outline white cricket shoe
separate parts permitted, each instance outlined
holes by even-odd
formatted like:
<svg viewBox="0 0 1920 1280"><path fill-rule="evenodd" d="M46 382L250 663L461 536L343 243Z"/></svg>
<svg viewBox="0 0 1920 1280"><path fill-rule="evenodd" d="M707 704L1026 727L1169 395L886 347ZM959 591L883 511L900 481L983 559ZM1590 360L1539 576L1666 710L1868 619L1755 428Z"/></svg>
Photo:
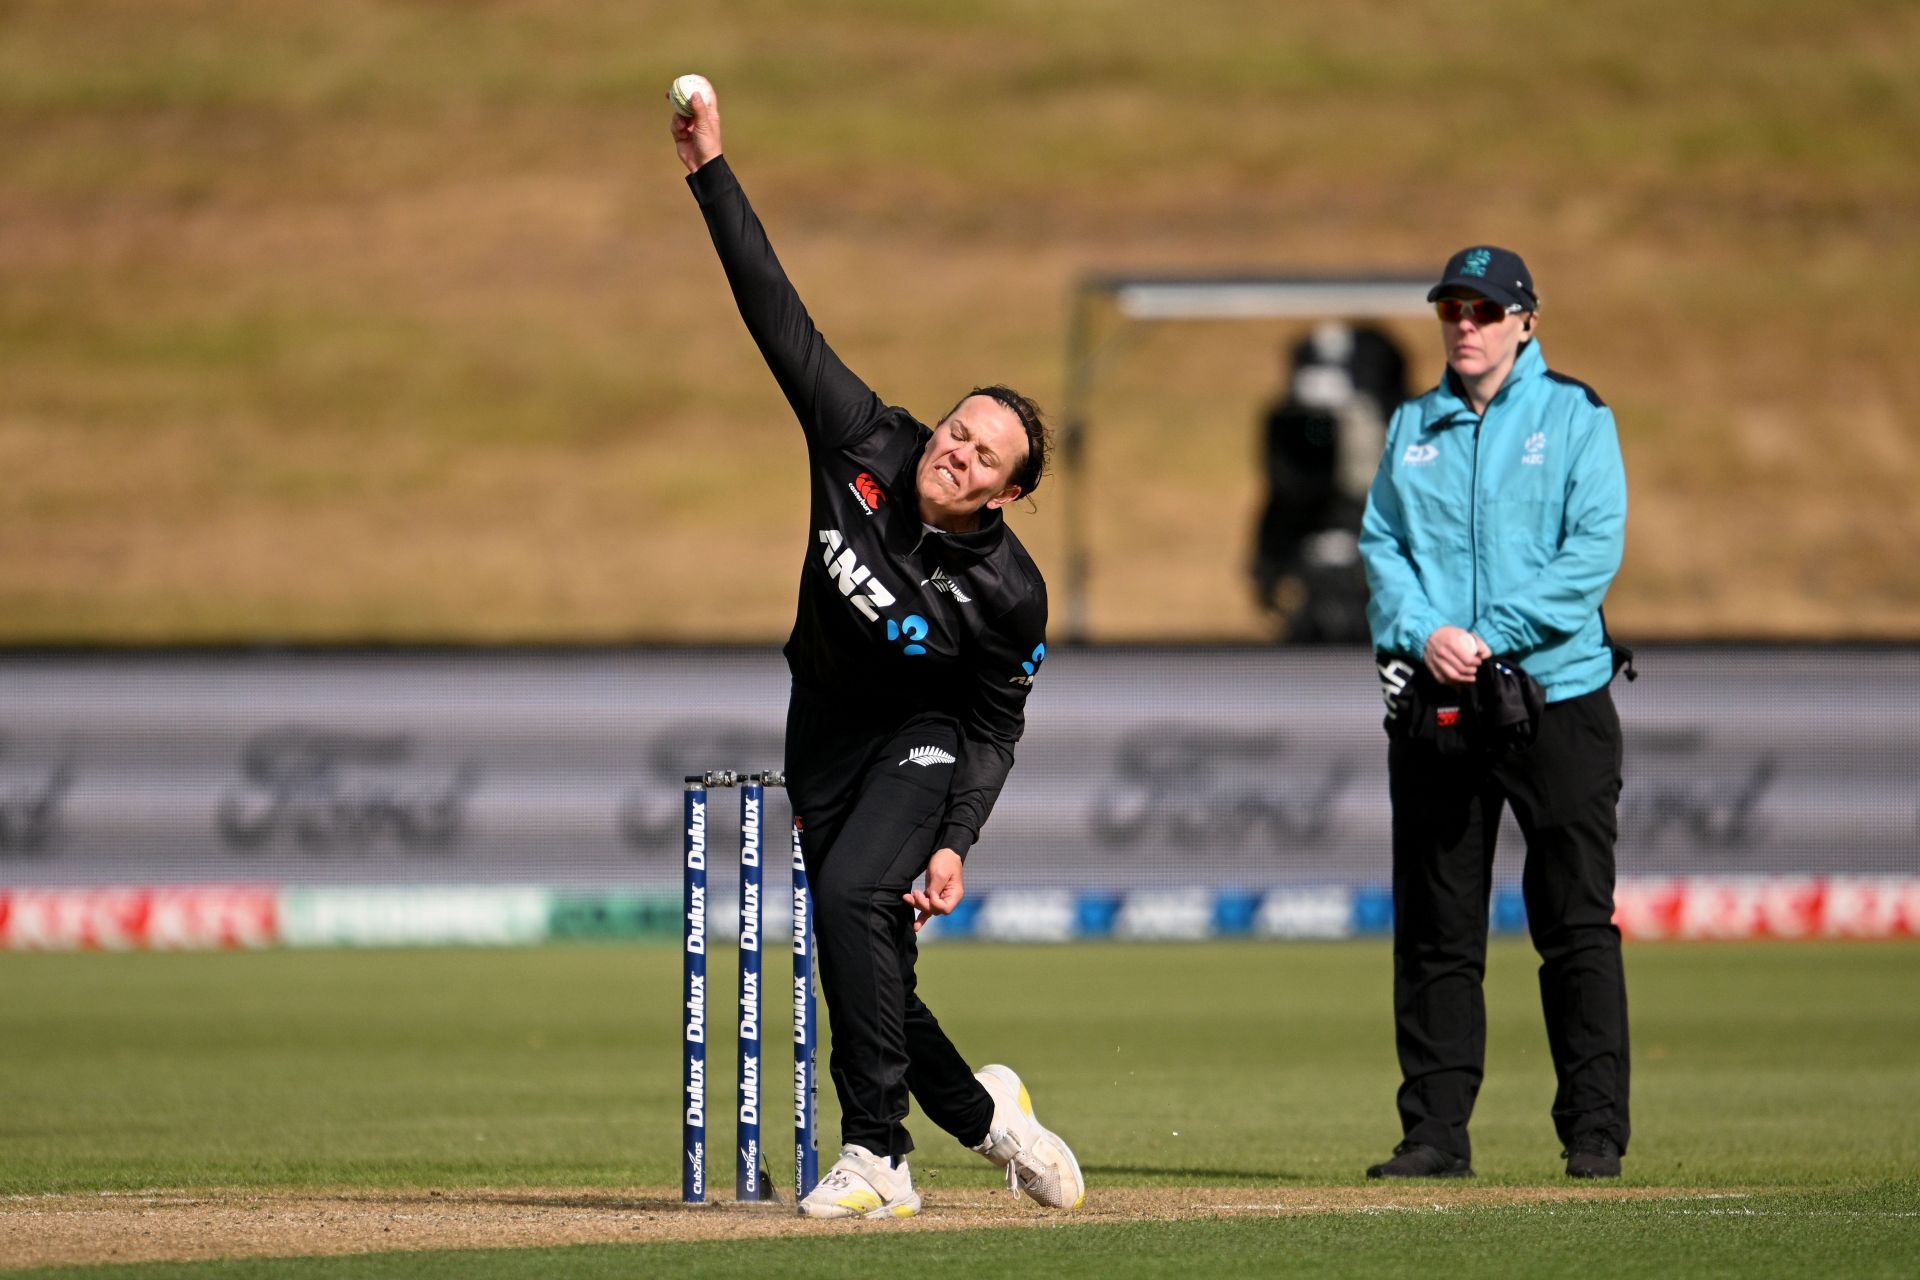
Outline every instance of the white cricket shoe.
<svg viewBox="0 0 1920 1280"><path fill-rule="evenodd" d="M973 1149L1007 1172L1009 1189L1024 1193L1041 1205L1054 1208L1079 1208L1085 1197L1085 1184L1079 1165L1067 1143L1035 1120L1030 1095L1016 1073L1004 1065L992 1064L975 1073L975 1077L994 1099L995 1112L986 1141Z"/></svg>
<svg viewBox="0 0 1920 1280"><path fill-rule="evenodd" d="M896 1167L859 1145L843 1145L838 1160L809 1194L800 1201L799 1210L804 1215L819 1218L904 1218L915 1214L921 1209L921 1198L913 1186L909 1167L904 1158Z"/></svg>

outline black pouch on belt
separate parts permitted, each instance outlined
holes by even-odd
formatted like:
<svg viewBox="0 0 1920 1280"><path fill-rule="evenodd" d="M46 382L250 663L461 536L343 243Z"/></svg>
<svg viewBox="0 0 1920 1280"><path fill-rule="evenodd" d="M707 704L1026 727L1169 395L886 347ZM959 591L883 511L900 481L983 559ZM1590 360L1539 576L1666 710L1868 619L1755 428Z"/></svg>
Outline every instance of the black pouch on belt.
<svg viewBox="0 0 1920 1280"><path fill-rule="evenodd" d="M1483 747L1497 753L1528 747L1536 739L1545 701L1543 687L1521 667L1507 659L1494 657L1480 663L1472 690L1473 718Z"/></svg>

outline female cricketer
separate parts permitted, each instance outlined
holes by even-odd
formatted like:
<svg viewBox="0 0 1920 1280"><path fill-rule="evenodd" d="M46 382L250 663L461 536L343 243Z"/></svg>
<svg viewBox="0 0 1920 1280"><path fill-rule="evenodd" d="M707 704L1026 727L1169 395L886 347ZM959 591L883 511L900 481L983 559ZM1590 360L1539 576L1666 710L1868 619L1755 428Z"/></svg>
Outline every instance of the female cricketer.
<svg viewBox="0 0 1920 1280"><path fill-rule="evenodd" d="M905 1124L910 1094L933 1122L1007 1172L1009 1183L1044 1205L1075 1208L1085 1195L1081 1170L1065 1142L1036 1122L1027 1090L1005 1065L972 1071L915 991L916 932L931 916L949 913L963 898L963 863L1011 769L1031 683L1045 656L1046 593L1041 574L1002 516L1004 507L1037 488L1046 461L1047 433L1034 402L1004 386L975 387L930 429L878 396L843 364L815 328L722 152L717 96L705 84L672 114L672 135L742 317L806 435L811 487L810 528L795 623L785 651L793 681L786 728L785 769L815 900L819 972L833 1036L830 1070L843 1115L840 1158L800 1206L812 1217L907 1217L920 1208L906 1156L914 1148Z"/></svg>

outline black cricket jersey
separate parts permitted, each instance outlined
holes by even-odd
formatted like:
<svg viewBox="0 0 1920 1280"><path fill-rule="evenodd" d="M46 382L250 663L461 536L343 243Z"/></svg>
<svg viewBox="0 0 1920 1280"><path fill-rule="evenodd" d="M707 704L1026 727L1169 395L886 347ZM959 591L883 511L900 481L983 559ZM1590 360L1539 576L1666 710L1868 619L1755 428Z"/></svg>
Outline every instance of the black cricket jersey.
<svg viewBox="0 0 1920 1280"><path fill-rule="evenodd" d="M1045 656L1046 591L1040 572L998 510L982 510L979 529L961 535L930 530L920 518L915 480L916 463L933 432L900 407L887 405L837 357L813 324L723 155L688 175L743 318L805 432L811 475L810 530L793 630L784 650L799 698L824 706L849 725L872 725L876 740L913 716L949 715L960 728L960 751L937 844L966 856L1011 770L1031 683Z"/></svg>

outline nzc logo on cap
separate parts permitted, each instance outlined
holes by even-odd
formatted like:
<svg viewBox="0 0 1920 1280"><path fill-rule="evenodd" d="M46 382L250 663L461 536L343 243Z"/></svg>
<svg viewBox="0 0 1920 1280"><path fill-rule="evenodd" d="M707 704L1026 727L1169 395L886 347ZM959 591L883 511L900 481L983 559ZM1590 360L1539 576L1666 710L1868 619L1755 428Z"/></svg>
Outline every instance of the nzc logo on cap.
<svg viewBox="0 0 1920 1280"><path fill-rule="evenodd" d="M1484 248L1477 248L1468 252L1461 269L1461 274L1484 277L1491 263L1491 252Z"/></svg>

